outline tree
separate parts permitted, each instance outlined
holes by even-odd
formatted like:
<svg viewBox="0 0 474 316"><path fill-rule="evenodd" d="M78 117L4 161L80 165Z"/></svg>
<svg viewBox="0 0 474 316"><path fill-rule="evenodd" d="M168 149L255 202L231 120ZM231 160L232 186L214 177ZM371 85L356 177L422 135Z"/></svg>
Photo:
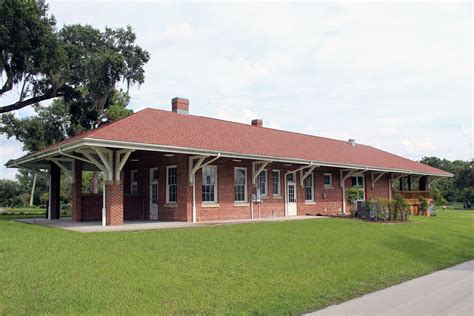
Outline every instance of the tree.
<svg viewBox="0 0 474 316"><path fill-rule="evenodd" d="M15 206L18 202L18 197L20 193L20 190L17 182L11 180L1 179L0 180L0 205L3 206L7 207L11 207Z"/></svg>
<svg viewBox="0 0 474 316"><path fill-rule="evenodd" d="M32 184L34 176L32 171L25 169L18 169L16 176L17 181L20 192L32 194L31 193ZM33 198L34 205L40 203L40 198L41 194L49 192L48 191L47 181L42 177L37 177L36 184L35 192Z"/></svg>
<svg viewBox="0 0 474 316"><path fill-rule="evenodd" d="M48 7L43 0L30 1L18 0L0 0L0 38L1 56L0 65L2 74L6 79L0 91L0 96L21 85L19 101L0 107L0 113L5 113L38 103L42 101L59 97L63 97L67 103L75 100L78 106L88 104L101 109L114 94L116 84L125 80L127 86L144 83L144 66L149 60L149 53L135 44L136 36L131 27L112 29L107 27L103 33L89 25L67 25L58 31L54 17L48 15Z"/></svg>
<svg viewBox="0 0 474 316"><path fill-rule="evenodd" d="M437 157L424 157L421 162L430 166L444 170L454 174L454 178L443 178L437 183L433 189L439 189L443 198L450 202L465 202L474 200L474 175L473 162L459 160L451 161L445 159L441 159ZM436 199L440 199L439 194Z"/></svg>
<svg viewBox="0 0 474 316"><path fill-rule="evenodd" d="M49 106L35 106L36 116L19 119L10 113L2 115L0 123L0 131L10 137L16 137L16 139L23 143L23 149L27 151L36 151L56 142L75 135L85 130L93 129L110 122L132 114L133 110L127 109L128 103L130 99L128 95L122 91L115 90L113 95L104 106L103 108L96 108L89 103L82 106L77 105L78 100L67 103L62 99L57 99ZM31 172L21 169L18 178L20 182L22 192L28 192L27 187L31 190L33 175ZM100 181L98 172L94 172L91 181L91 192L98 193ZM34 196L34 200L37 204L39 200L39 196L45 188L45 181L41 178L37 192ZM62 196L67 196L67 191L63 191ZM67 188L63 184L62 188Z"/></svg>
<svg viewBox="0 0 474 316"><path fill-rule="evenodd" d="M42 106L38 105L34 107L37 116L28 117L19 119L14 114L10 113L2 115L0 121L0 133L6 134L8 138L13 137L23 143L23 149L30 152L39 150L56 142L60 141L84 131L96 128L102 125L129 115L134 112L126 108L130 99L123 91L114 90L112 96L103 107L99 108L92 106L92 104L85 102L83 98L67 102L63 99L55 99L50 106Z"/></svg>

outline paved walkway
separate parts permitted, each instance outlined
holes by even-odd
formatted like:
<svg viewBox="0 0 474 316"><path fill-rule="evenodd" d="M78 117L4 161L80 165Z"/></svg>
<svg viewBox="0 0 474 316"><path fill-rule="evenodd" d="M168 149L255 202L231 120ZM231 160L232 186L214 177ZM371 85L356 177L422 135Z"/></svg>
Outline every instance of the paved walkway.
<svg viewBox="0 0 474 316"><path fill-rule="evenodd" d="M474 315L474 261L470 261L465 263L412 280L403 283L338 305L334 305L327 308L311 314L320 316L331 315Z"/></svg>
<svg viewBox="0 0 474 316"><path fill-rule="evenodd" d="M251 219L217 221L215 221L193 223L185 222L170 222L148 221L126 221L123 225L111 226L102 226L100 222L74 222L69 218L65 218L57 220L51 220L40 218L17 219L16 221L31 224L56 227L79 232L101 232L124 231L134 231L149 230L168 229L209 226L220 225L226 225L250 223L271 222L292 221L297 220L320 219L326 217L318 216L293 216L289 217L277 217L273 218Z"/></svg>

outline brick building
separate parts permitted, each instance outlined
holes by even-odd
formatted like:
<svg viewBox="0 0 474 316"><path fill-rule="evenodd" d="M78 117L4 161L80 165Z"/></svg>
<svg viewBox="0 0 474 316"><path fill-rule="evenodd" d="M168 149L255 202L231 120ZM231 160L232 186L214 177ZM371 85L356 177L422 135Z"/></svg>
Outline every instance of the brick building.
<svg viewBox="0 0 474 316"><path fill-rule="evenodd" d="M49 219L59 219L59 189L61 173L72 177L72 221L102 221L103 225L120 225L125 220L191 221L195 222L231 219L241 219L318 214L325 215L347 213L347 189L354 185L362 187L361 200L376 197L391 198L394 194L392 184L397 181L400 193L427 195L430 184L442 177L453 176L448 173L351 140L343 141L266 128L260 119L253 120L249 125L191 115L189 113L189 100L175 97L172 101L172 111L145 109L123 119L52 145L42 150L8 162L6 166L28 168L48 177L50 186ZM82 192L82 171L101 171L105 177L103 194L87 194Z"/></svg>

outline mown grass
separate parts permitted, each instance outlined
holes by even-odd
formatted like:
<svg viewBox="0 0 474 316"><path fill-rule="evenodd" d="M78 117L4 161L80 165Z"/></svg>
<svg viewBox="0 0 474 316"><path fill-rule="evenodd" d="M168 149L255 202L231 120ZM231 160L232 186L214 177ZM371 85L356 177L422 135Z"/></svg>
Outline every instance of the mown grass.
<svg viewBox="0 0 474 316"><path fill-rule="evenodd" d="M19 213L36 214L40 215L41 214L45 214L45 209L43 208L32 207L28 207L12 208L0 207L0 209L4 210L5 212L12 213Z"/></svg>
<svg viewBox="0 0 474 316"><path fill-rule="evenodd" d="M474 258L474 211L449 211L432 218L420 217L412 218L408 224L379 224L346 219L319 219L273 223L247 224L153 231L84 234L58 229L0 220L0 314L98 313L117 314L142 314L146 313L177 314L199 313L204 314L296 314L315 310L336 303Z"/></svg>

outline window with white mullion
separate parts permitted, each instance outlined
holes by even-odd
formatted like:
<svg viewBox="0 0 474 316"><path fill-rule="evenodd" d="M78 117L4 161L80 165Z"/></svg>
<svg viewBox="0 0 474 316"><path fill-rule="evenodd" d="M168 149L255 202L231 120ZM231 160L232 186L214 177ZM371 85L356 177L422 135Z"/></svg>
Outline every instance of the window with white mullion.
<svg viewBox="0 0 474 316"><path fill-rule="evenodd" d="M213 166L206 166L202 168L202 201L205 203L217 203L217 167Z"/></svg>
<svg viewBox="0 0 474 316"><path fill-rule="evenodd" d="M260 190L261 197L262 196L266 196L268 195L267 190L267 170L262 170L258 177L258 187Z"/></svg>
<svg viewBox="0 0 474 316"><path fill-rule="evenodd" d="M279 170L273 170L272 173L272 187L273 191L272 192L274 196L281 196L281 190L280 179L280 175L281 175Z"/></svg>
<svg viewBox="0 0 474 316"><path fill-rule="evenodd" d="M324 187L327 188L331 188L333 187L332 178L332 174L330 173L324 173Z"/></svg>
<svg viewBox="0 0 474 316"><path fill-rule="evenodd" d="M176 203L177 201L177 167L175 166L168 166L167 169L167 174L166 203Z"/></svg>
<svg viewBox="0 0 474 316"><path fill-rule="evenodd" d="M305 195L305 201L308 202L313 202L314 200L314 195L313 174L309 174L305 179L304 181Z"/></svg>
<svg viewBox="0 0 474 316"><path fill-rule="evenodd" d="M245 168L235 168L234 171L234 184L235 198L235 202L247 202L247 169Z"/></svg>

